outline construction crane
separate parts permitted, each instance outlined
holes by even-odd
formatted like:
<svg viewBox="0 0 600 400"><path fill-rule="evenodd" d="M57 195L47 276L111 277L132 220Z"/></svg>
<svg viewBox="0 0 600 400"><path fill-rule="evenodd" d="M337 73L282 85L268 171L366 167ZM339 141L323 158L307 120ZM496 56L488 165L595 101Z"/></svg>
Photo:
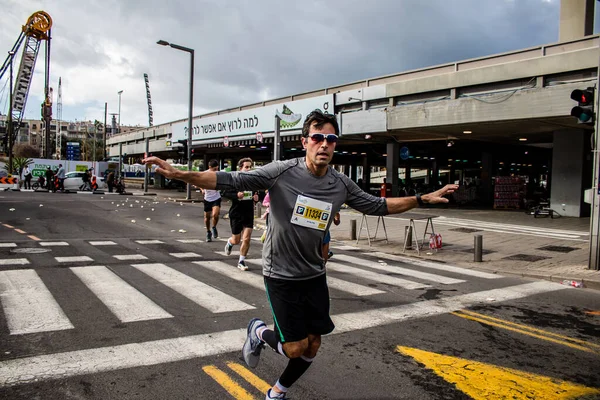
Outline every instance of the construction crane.
<svg viewBox="0 0 600 400"><path fill-rule="evenodd" d="M144 77L146 90L147 98L148 109L149 119L149 126L153 126L153 112L152 108L150 91L149 84L149 78L147 73L144 73Z"/></svg>
<svg viewBox="0 0 600 400"><path fill-rule="evenodd" d="M44 117L46 133L45 138L45 148L47 153L49 149L51 111L52 103L49 84L50 47L52 20L49 14L43 11L37 11L29 17L12 49L0 69L0 81L9 70L10 72L10 93L7 132L3 139L4 147L7 151L9 156L9 165L12 169L12 149L20 129L23 117L35 66L41 43L45 42L46 57L45 62L45 84L44 101L42 105L42 116ZM24 42L24 46L15 84L13 89L13 66L15 56Z"/></svg>

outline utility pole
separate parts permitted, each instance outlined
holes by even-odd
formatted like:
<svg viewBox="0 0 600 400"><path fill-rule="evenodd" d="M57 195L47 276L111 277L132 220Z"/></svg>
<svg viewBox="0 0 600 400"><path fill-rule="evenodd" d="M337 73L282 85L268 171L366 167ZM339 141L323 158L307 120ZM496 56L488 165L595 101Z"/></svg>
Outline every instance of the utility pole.
<svg viewBox="0 0 600 400"><path fill-rule="evenodd" d="M599 233L600 227L600 164L599 133L600 125L599 123L598 112L600 104L600 96L597 95L600 88L600 77L597 72L596 88L594 99L595 120L594 124L593 141L594 144L592 150L593 157L592 186L590 225L589 254L588 269L596 270L600 270L600 245L599 241L600 237ZM600 59L599 57L598 68L598 72L600 72Z"/></svg>
<svg viewBox="0 0 600 400"><path fill-rule="evenodd" d="M13 172L13 145L14 147L13 138L13 123L12 119L13 109L13 64L14 52L9 50L10 60L10 75L9 79L10 81L10 85L9 92L10 90L9 105L9 109L7 121L8 121L7 131L8 137L8 144L9 166L9 173L12 174Z"/></svg>
<svg viewBox="0 0 600 400"><path fill-rule="evenodd" d="M107 137L107 102L105 102L104 124L103 131L103 147L104 145L103 154L103 159L106 159L107 157L107 150L106 152L107 145L107 141L106 143Z"/></svg>

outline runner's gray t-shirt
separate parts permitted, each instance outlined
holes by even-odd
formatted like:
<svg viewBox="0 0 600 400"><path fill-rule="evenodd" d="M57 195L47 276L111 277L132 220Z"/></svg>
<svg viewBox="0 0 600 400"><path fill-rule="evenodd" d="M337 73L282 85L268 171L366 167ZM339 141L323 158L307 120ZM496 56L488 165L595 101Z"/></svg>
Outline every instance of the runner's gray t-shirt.
<svg viewBox="0 0 600 400"><path fill-rule="evenodd" d="M253 171L243 172L217 172L217 189L221 190L234 188L238 190L270 190L270 214L266 238L263 249L263 274L268 277L290 280L302 280L312 278L325 273L322 251L322 241L335 215L344 203L363 213L373 215L388 215L386 199L371 195L363 191L346 176L329 167L326 174L321 177L314 176L307 168L304 157L290 160L273 162Z"/></svg>

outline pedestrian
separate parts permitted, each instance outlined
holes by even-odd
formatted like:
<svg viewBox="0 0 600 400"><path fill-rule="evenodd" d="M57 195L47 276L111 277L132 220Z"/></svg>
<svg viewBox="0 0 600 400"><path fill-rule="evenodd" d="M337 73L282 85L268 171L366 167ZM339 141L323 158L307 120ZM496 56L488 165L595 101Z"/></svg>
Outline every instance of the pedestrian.
<svg viewBox="0 0 600 400"><path fill-rule="evenodd" d="M206 237L206 241L210 243L214 237L214 239L218 238L217 224L219 220L221 203L221 195L218 190L202 189L204 205L204 222L207 232ZM208 163L208 170L215 172L218 171L219 162L212 158ZM211 221L212 223L212 231L211 228Z"/></svg>
<svg viewBox="0 0 600 400"><path fill-rule="evenodd" d="M31 189L31 184L32 174L30 169L28 165L26 165L24 169L24 175L25 181L24 186L25 184L25 189Z"/></svg>
<svg viewBox="0 0 600 400"><path fill-rule="evenodd" d="M59 166L56 176L57 174L58 182L58 188L61 192L65 192L64 191L65 169L64 168L61 163Z"/></svg>
<svg viewBox="0 0 600 400"><path fill-rule="evenodd" d="M325 262L327 262L329 258L333 257L333 253L334 252L330 251L330 244L331 238L330 231L328 230L325 235L324 240L323 238L322 256ZM339 212L334 215L333 221L334 225L338 226L340 224L341 220L340 214Z"/></svg>
<svg viewBox="0 0 600 400"><path fill-rule="evenodd" d="M269 189L271 196L271 208L266 240L263 249L263 272L268 301L276 324L274 329L268 329L266 323L255 317L247 326L247 335L242 351L245 362L252 368L257 366L261 351L266 344L279 354L289 359L286 369L272 388L267 391L266 399L283 399L288 390L313 363L321 343L321 336L333 332L334 326L329 314L329 295L322 249L323 239L335 215L344 203L364 214L381 215L401 213L427 203L447 203L448 199L442 197L457 189L458 185L448 185L435 192L411 197L393 198L375 197L363 191L346 176L329 166L339 137L339 129L336 116L316 110L307 115L303 125L301 141L306 157L273 162L253 171L245 172L203 172L179 171L163 160L153 157L145 158L144 163L160 166L156 172L206 188L249 190Z"/></svg>
<svg viewBox="0 0 600 400"><path fill-rule="evenodd" d="M240 270L244 271L248 270L245 259L249 250L254 223L254 205L258 200L258 195L251 190L245 191L240 191L236 189L228 189L223 191L223 196L230 198L232 202L229 212L230 225L232 233L225 246L225 251L226 255L230 255L234 245L241 243L239 260L237 266ZM251 170L253 163L251 158L241 158L238 163L238 170L245 173Z"/></svg>
<svg viewBox="0 0 600 400"><path fill-rule="evenodd" d="M48 166L46 172L45 171L47 188L49 191L53 191L54 189L54 173L50 167L51 166Z"/></svg>
<svg viewBox="0 0 600 400"><path fill-rule="evenodd" d="M113 191L115 180L115 175L114 170L110 170L108 173L106 180L106 181L108 188L109 193L112 193Z"/></svg>

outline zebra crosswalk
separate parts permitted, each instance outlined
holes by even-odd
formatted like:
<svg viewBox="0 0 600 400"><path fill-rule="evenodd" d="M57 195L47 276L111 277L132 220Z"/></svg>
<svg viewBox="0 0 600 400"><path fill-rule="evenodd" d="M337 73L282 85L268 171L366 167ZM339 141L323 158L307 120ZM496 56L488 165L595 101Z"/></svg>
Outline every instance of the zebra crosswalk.
<svg viewBox="0 0 600 400"><path fill-rule="evenodd" d="M171 240L141 239L130 241L59 241L38 243L41 248L58 248L70 254L52 257L56 265L66 265L68 270L86 288L83 296L91 296L121 323L175 319L179 317L178 310L164 303L157 290L176 293L210 314L218 315L249 312L257 308L257 301L249 301L254 293L239 288L245 286L254 290L265 291L260 258L250 258L246 260L252 271L241 271L235 267L235 256L226 259L218 244L201 252L191 251L191 246L202 241L198 239L181 239ZM475 279L500 279L498 275L377 252L360 252L357 248L332 244L336 256L327 264L327 280L334 299L358 298L383 296L382 305L389 305L390 297L399 290L414 291L449 285L456 287ZM78 329L55 298L62 286L52 285L51 289L37 273L39 256L49 258L48 253L34 254L0 260L0 280L0 299L8 332L12 335ZM142 278L149 279L153 284L140 284L137 280ZM89 255L74 254L78 251L86 253L87 245L96 249L87 251ZM131 242L135 243L137 251L133 251ZM202 276L210 277L207 282ZM16 245L5 248L15 249ZM259 301L264 301L262 294Z"/></svg>

